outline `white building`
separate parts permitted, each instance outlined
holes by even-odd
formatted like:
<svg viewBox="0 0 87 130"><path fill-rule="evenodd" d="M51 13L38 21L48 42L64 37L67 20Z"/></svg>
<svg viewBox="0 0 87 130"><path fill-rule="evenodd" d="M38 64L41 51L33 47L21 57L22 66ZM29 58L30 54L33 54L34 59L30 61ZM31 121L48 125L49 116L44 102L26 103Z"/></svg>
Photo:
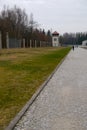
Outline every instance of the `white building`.
<svg viewBox="0 0 87 130"><path fill-rule="evenodd" d="M85 41L82 41L82 46L87 46L87 40L83 40Z"/></svg>
<svg viewBox="0 0 87 130"><path fill-rule="evenodd" d="M52 33L52 46L54 47L58 47L59 45L59 33L55 31L56 32Z"/></svg>

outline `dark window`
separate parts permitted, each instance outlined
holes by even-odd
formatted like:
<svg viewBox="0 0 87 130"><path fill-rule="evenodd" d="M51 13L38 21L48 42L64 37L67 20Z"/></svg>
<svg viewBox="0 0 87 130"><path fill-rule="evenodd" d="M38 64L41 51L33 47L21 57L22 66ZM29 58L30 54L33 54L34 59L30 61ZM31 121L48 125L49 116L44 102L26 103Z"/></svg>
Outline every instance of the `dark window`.
<svg viewBox="0 0 87 130"><path fill-rule="evenodd" d="M54 41L57 41L57 38L54 38Z"/></svg>

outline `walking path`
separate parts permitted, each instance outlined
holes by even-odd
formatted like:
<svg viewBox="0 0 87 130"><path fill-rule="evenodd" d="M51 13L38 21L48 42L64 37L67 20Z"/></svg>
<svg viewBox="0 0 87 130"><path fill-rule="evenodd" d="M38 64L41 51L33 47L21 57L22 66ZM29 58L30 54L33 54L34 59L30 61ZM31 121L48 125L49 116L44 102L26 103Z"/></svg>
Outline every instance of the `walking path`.
<svg viewBox="0 0 87 130"><path fill-rule="evenodd" d="M14 129L15 130L87 130L87 50L85 49L79 48L75 48L75 50L70 52L67 57L63 63L55 73L51 80L48 83L40 94L37 98L35 102L34 102L21 120L16 126Z"/></svg>

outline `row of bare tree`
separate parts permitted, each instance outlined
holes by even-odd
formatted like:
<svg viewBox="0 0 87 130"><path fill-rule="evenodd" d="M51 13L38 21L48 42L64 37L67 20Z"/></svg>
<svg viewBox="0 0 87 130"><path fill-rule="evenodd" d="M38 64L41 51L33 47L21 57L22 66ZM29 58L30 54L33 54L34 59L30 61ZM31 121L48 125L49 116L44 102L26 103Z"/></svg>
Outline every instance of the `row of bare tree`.
<svg viewBox="0 0 87 130"><path fill-rule="evenodd" d="M61 41L59 42L63 44L61 45L71 45L69 44L74 45L81 45L82 43L82 41L87 40L87 32L79 32L77 33L64 33L64 34L60 36L59 40Z"/></svg>
<svg viewBox="0 0 87 130"><path fill-rule="evenodd" d="M51 42L51 33L49 29L48 32L45 32L44 28L42 31L42 29L38 29L38 23L34 21L33 15L31 12L30 17L29 19L28 16L25 11L26 10L22 10L22 9L15 6L12 8L7 8L5 5L4 7L0 13L0 30L2 34L2 40L4 45L5 43L4 44L5 40L3 39L6 39L6 32L10 33L9 34L9 37L12 38L21 39L25 38L26 41L33 40L42 41Z"/></svg>

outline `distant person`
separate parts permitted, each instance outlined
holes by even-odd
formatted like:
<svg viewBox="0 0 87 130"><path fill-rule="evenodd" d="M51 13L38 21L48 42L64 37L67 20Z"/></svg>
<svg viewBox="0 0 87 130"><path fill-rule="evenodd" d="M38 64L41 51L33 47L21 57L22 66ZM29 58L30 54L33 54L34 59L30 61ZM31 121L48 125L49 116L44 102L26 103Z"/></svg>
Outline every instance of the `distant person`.
<svg viewBox="0 0 87 130"><path fill-rule="evenodd" d="M74 45L72 48L74 52Z"/></svg>

